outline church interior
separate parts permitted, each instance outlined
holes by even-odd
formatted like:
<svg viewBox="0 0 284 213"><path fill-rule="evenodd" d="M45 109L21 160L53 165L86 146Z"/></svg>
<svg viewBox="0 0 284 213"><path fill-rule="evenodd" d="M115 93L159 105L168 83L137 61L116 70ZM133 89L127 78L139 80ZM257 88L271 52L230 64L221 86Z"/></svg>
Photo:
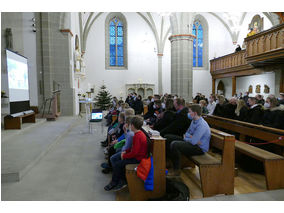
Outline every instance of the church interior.
<svg viewBox="0 0 284 213"><path fill-rule="evenodd" d="M162 198L169 192L168 179L183 183L189 190L188 201L284 201L284 34L284 12L1 12L1 201L138 201ZM127 186L119 191L106 190L106 186L113 177L114 169L105 173L101 163L107 162L111 140L110 127L122 117L117 113L122 112L127 122L126 108L134 108L135 113L143 117L144 125L155 129L155 121L145 115L156 108L167 104L169 99L190 109L194 104L201 106L203 120L210 126L211 134L210 149L204 158L194 158L181 157L182 167L180 175L170 179L166 173L172 170L167 154L167 138L163 128L157 129L159 136L151 128L152 159L154 190L145 192L143 181L137 177L136 172L127 165L125 171ZM260 105L263 114L272 108L273 99L278 113L269 124L265 119L258 122L246 119L238 119L242 112L239 108L242 100L248 111L255 104ZM224 100L230 105L223 108L217 114L217 106ZM137 98L141 102L140 111L133 105ZM212 104L211 99L215 104L212 113L207 105ZM96 113L100 113L100 118L92 117ZM176 128L183 128L177 124ZM232 112L234 116L227 115Z"/></svg>

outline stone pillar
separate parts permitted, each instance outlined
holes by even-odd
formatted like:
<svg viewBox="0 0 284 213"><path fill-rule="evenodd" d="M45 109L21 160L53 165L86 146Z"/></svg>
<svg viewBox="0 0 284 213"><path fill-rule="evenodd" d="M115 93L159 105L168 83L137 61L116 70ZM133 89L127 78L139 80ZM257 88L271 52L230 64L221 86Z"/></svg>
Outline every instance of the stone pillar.
<svg viewBox="0 0 284 213"><path fill-rule="evenodd" d="M163 94L163 87L162 72L162 64L163 54L161 53L159 53L157 54L158 58L158 94Z"/></svg>
<svg viewBox="0 0 284 213"><path fill-rule="evenodd" d="M192 50L193 40L194 36L190 34L178 34L172 35L169 39L171 42L171 94L177 94L182 97L187 101L191 101L192 99Z"/></svg>

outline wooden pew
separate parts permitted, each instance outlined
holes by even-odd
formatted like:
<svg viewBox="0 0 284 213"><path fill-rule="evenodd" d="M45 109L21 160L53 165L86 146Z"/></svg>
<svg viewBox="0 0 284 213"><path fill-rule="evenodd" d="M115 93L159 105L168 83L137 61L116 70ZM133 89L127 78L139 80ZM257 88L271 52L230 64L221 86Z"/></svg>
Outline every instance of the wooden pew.
<svg viewBox="0 0 284 213"><path fill-rule="evenodd" d="M260 140L269 141L273 141L279 139L279 137L284 136L284 130L269 127L240 121L212 115L204 115L203 117L211 127L218 129L220 128L235 132L240 134L240 141L245 141L245 137L248 136L260 139ZM284 140L274 143L276 144L283 147L284 147Z"/></svg>
<svg viewBox="0 0 284 213"><path fill-rule="evenodd" d="M235 150L246 155L262 162L264 165L266 181L266 185L268 190L284 188L284 157L267 151L257 147L244 143L245 139L245 136L249 136L257 138L262 140L269 141L277 140L280 136L284 136L284 130L272 128L260 125L253 124L215 116L206 116L205 119L209 125L216 128L220 128L236 132L241 134L240 139L242 141L236 140L235 146ZM276 143L278 145L282 147L284 146L284 142L283 140Z"/></svg>
<svg viewBox="0 0 284 213"><path fill-rule="evenodd" d="M143 109L143 115L145 115L148 111L148 105L144 105L143 107L144 111Z"/></svg>
<svg viewBox="0 0 284 213"><path fill-rule="evenodd" d="M267 189L270 190L284 188L284 157L267 151L254 146L252 146L243 142L239 141L236 140L235 145L235 149L240 152L253 158L263 162L265 171L266 185Z"/></svg>
<svg viewBox="0 0 284 213"><path fill-rule="evenodd" d="M228 195L230 194L234 194L234 179L235 157L235 138L234 136L218 130L211 128L211 136L210 147L215 147L222 150L222 158L223 159L219 160L207 153L200 155L189 157L189 161L190 160L199 167L200 178L203 197L207 197L219 194L224 194Z"/></svg>
<svg viewBox="0 0 284 213"><path fill-rule="evenodd" d="M139 165L137 164L130 164L126 166L126 176L131 199L134 200L147 200L150 198L158 198L164 196L164 195L166 191L166 177L165 172L166 168L165 151L165 139L159 136L157 137L151 137L152 143L153 164L154 166L154 190L152 191L145 191L144 187L144 183L141 179L137 177L136 171L134 169ZM148 128L143 128L147 131Z"/></svg>

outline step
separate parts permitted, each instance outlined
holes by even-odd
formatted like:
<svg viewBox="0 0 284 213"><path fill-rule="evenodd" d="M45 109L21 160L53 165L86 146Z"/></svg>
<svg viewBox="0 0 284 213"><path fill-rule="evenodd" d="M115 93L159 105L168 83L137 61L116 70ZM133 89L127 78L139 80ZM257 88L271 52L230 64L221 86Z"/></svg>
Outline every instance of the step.
<svg viewBox="0 0 284 213"><path fill-rule="evenodd" d="M68 116L62 116L57 119L57 121L51 122L42 122L39 124L30 125L28 129L24 129L19 132L15 132L14 134L6 135L1 142L2 155L1 164L1 182L13 182L20 181L25 174L37 163L38 163L43 156L46 155L53 145L57 144L63 136L67 134L78 122L78 117Z"/></svg>

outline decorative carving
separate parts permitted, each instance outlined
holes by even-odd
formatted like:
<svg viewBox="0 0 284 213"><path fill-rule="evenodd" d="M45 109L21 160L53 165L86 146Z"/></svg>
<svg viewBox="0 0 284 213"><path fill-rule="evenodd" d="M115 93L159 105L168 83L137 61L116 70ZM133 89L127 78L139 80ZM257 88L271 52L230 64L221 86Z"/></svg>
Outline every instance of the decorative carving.
<svg viewBox="0 0 284 213"><path fill-rule="evenodd" d="M249 94L250 93L253 93L253 86L251 84L248 89Z"/></svg>
<svg viewBox="0 0 284 213"><path fill-rule="evenodd" d="M79 38L77 34L75 37L75 72L81 72L81 55L79 47Z"/></svg>
<svg viewBox="0 0 284 213"><path fill-rule="evenodd" d="M256 85L255 93L256 91L256 93L260 93L261 89L261 85Z"/></svg>
<svg viewBox="0 0 284 213"><path fill-rule="evenodd" d="M6 28L5 32L6 44L6 48L12 50L13 50L13 44L12 29L10 28Z"/></svg>
<svg viewBox="0 0 284 213"><path fill-rule="evenodd" d="M265 84L264 87L264 93L266 93L266 94L270 93L270 89L268 85Z"/></svg>
<svg viewBox="0 0 284 213"><path fill-rule="evenodd" d="M255 15L252 19L252 20L249 25L248 28L248 29L252 28L255 33L257 33L263 30L263 17L262 17L259 15Z"/></svg>

